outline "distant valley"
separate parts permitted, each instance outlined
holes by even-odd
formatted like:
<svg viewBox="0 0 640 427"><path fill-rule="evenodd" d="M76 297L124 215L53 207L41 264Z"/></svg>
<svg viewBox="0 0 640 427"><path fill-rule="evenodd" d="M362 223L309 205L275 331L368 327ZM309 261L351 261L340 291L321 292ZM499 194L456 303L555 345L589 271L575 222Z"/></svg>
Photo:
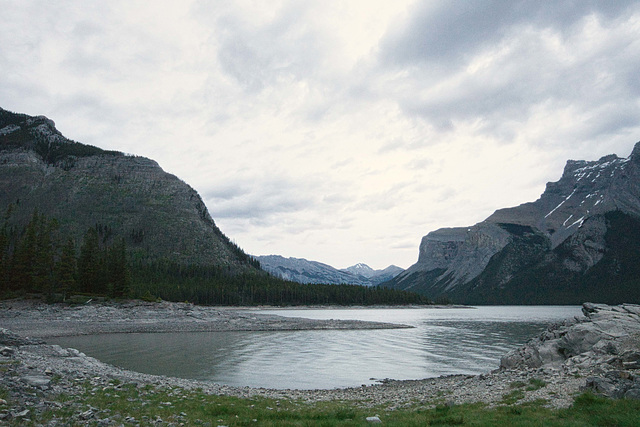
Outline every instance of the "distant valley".
<svg viewBox="0 0 640 427"><path fill-rule="evenodd" d="M14 113L0 108L0 211L3 216L0 222L0 299L30 294L44 295L49 301L64 301L70 296L85 298L130 297L222 305L406 304L427 303L427 299L417 294L372 286L378 280L389 280L393 275L355 267L356 273L346 271L327 274L322 281L303 284L294 281L301 277L290 274L271 275L259 268L259 262L236 245L218 228L199 194L181 179L164 171L154 160L79 143L63 136L48 117Z"/></svg>
<svg viewBox="0 0 640 427"><path fill-rule="evenodd" d="M315 261L311 261L299 258L286 258L278 255L256 256L255 258L259 261L262 268L268 272L280 278L306 284L311 283L350 284L368 286L374 286L386 281L390 280L399 274L404 271L402 268L392 265L382 270L375 270L365 264L360 263L345 269L337 269L331 266Z"/></svg>
<svg viewBox="0 0 640 427"><path fill-rule="evenodd" d="M420 242L418 262L405 271L395 266L375 271L363 263L341 270L315 261L271 255L251 258L219 230L198 193L177 177L162 170L154 160L78 143L63 136L48 117L13 113L0 108L0 208L4 216L0 237L0 294L59 289L59 267L64 241L68 241L69 276L64 289L72 289L74 263L84 256L88 228L98 235L93 245L103 253L120 244L130 263L133 295L182 301L223 304L410 303L432 301L478 304L574 304L591 301L614 304L640 302L640 143L636 144L630 156L624 159L612 154L593 161L569 160L558 182L550 182L538 200L498 211L479 223L467 227L445 228L429 232ZM366 291L349 286L325 287L319 284L344 284L366 286ZM26 232L37 212L41 226ZM108 268L106 259L97 259L96 272Z"/></svg>

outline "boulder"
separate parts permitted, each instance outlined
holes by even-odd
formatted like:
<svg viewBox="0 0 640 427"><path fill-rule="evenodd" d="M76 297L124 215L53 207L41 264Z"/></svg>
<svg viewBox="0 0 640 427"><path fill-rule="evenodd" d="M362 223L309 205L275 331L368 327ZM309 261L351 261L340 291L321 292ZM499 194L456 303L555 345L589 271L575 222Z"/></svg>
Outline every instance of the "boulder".
<svg viewBox="0 0 640 427"><path fill-rule="evenodd" d="M564 364L578 364L582 367L599 364L604 361L632 368L640 365L640 355L637 344L640 340L640 306L629 304L610 306L602 304L584 303L582 310L585 318L569 320L551 327L546 331L523 346L510 352L501 359L501 369L536 368L548 366L557 367Z"/></svg>
<svg viewBox="0 0 640 427"><path fill-rule="evenodd" d="M13 346L30 345L43 344L43 341L26 337L23 337L3 328L0 328L0 345L7 346Z"/></svg>

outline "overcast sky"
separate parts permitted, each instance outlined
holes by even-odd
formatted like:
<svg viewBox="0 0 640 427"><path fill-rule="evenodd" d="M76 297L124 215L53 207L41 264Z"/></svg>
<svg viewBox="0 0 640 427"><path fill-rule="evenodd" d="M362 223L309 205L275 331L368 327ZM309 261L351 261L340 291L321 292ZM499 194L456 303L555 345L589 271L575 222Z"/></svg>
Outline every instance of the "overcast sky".
<svg viewBox="0 0 640 427"><path fill-rule="evenodd" d="M574 0L421 1L395 0L330 1L326 0L267 1L0 0L0 107L17 112L50 117L64 135L76 141L152 158L166 171L180 177L200 193L221 230L250 254L308 258L342 268L362 261L377 269L393 264L406 268L416 261L421 236L441 227L473 225L499 209L538 199L548 181L558 181L567 159L595 160L611 152L627 158L640 135L640 1Z"/></svg>

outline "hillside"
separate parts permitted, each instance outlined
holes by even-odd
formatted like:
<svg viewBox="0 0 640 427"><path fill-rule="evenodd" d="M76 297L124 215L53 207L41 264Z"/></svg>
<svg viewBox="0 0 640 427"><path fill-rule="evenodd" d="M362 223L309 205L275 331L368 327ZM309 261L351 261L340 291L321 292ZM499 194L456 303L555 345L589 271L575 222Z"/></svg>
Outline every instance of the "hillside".
<svg viewBox="0 0 640 427"><path fill-rule="evenodd" d="M515 207L499 210L484 221L469 227L441 229L430 233L421 240L418 262L384 285L396 289L413 290L434 299L449 299L457 302L479 304L572 304L590 300L607 303L640 302L640 191L640 142L627 159L611 154L596 161L568 161L560 181L549 183L538 200Z"/></svg>
<svg viewBox="0 0 640 427"><path fill-rule="evenodd" d="M259 262L242 251L219 230L197 192L175 176L165 172L152 160L70 141L57 130L53 121L43 116L33 117L0 109L0 212L4 215L0 225L0 299L30 294L44 295L48 301L62 301L96 297L121 298L132 297L221 305L416 304L429 302L420 295L381 288L345 285L300 284L271 276L259 268Z"/></svg>
<svg viewBox="0 0 640 427"><path fill-rule="evenodd" d="M97 226L105 239L124 237L132 261L145 264L166 260L182 264L217 265L243 271L254 268L249 257L232 243L217 227L197 192L175 176L163 171L155 161L142 157L126 155L75 142L66 138L56 129L53 121L43 116L33 117L0 109L0 213L8 212L7 221L8 227L23 227L36 209L42 214L59 221L61 235L70 235L79 243L88 228Z"/></svg>

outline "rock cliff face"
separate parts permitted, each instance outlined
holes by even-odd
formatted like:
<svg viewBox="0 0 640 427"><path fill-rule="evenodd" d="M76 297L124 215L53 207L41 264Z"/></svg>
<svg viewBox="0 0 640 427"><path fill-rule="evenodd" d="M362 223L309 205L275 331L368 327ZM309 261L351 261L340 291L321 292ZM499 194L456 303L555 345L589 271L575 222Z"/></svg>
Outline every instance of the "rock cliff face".
<svg viewBox="0 0 640 427"><path fill-rule="evenodd" d="M247 269L249 257L231 243L216 226L197 192L178 178L163 171L155 161L146 158L126 155L71 141L60 134L52 121L43 116L33 117L0 109L0 209L3 214L10 208L9 226L23 226L35 210L59 221L61 234L73 236L79 242L89 227L99 226L105 235L125 237L132 257L135 261L148 262L166 259L181 263L220 265Z"/></svg>
<svg viewBox="0 0 640 427"><path fill-rule="evenodd" d="M640 257L632 238L640 236L640 142L627 159L612 155L606 156L596 161L568 161L560 181L548 183L543 195L534 202L497 211L483 222L470 227L435 230L424 237L421 243L418 262L384 286L418 291L432 298L450 298L457 302L480 303L580 303L587 297L606 302L640 301L640 279L633 279ZM620 285L601 283L600 290L595 281L605 279L609 282L617 280Z"/></svg>

